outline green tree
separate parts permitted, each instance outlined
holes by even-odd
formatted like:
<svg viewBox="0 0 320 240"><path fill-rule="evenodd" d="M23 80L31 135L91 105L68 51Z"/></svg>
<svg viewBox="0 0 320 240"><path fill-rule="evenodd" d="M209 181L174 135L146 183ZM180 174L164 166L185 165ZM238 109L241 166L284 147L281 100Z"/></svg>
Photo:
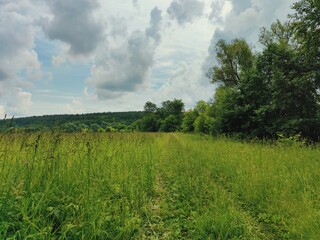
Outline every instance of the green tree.
<svg viewBox="0 0 320 240"><path fill-rule="evenodd" d="M319 38L320 40L320 2L317 0L301 0L293 4L293 8L296 12L290 16L294 23L292 23L296 38L304 49L309 57L313 60L319 61L320 43Z"/></svg>
<svg viewBox="0 0 320 240"><path fill-rule="evenodd" d="M310 73L306 67L299 51L292 50L291 48L286 48L282 46L272 44L265 51L266 54L272 54L272 66L271 93L272 98L270 104L271 112L274 117L274 130L286 133L287 134L293 134L301 132L305 135L309 135L311 134L306 124L308 122L316 117L317 103L317 91Z"/></svg>
<svg viewBox="0 0 320 240"><path fill-rule="evenodd" d="M209 71L207 75L210 79L212 83L218 83L222 84L216 92L215 99L212 109L213 120L212 117L209 122L214 126L209 130L215 134L222 133L236 133L241 132L243 127L248 124L247 107L243 105L242 97L240 88L247 77L248 73L253 70L256 59L250 47L246 41L242 39L236 39L228 43L224 40L219 40L216 45L216 57L218 64ZM198 119L198 126L202 122L204 122L205 117L203 116Z"/></svg>
<svg viewBox="0 0 320 240"><path fill-rule="evenodd" d="M159 120L155 114L153 113L143 116L139 122L139 123L138 127L140 131L145 132L157 132L159 127L158 126L158 120Z"/></svg>
<svg viewBox="0 0 320 240"><path fill-rule="evenodd" d="M276 43L282 45L293 45L296 47L297 43L294 39L294 33L292 28L292 24L289 22L285 22L283 23L279 21L281 20L277 20L277 21L273 23L269 29L265 27L261 28L259 38L259 43L266 47L271 44Z"/></svg>
<svg viewBox="0 0 320 240"><path fill-rule="evenodd" d="M62 127L63 131L70 133L77 132L81 131L81 128L76 125L75 123L70 122L65 124Z"/></svg>
<svg viewBox="0 0 320 240"><path fill-rule="evenodd" d="M207 76L213 83L221 83L227 86L234 86L238 85L241 81L242 73L250 69L253 65L254 58L251 50L249 46L245 40L241 39L236 39L229 43L222 39L217 42L215 47L217 63L219 64L208 71Z"/></svg>
<svg viewBox="0 0 320 240"><path fill-rule="evenodd" d="M205 113L206 113L209 106L210 105L206 102L202 100L201 100L198 102L197 103L194 109L198 114Z"/></svg>
<svg viewBox="0 0 320 240"><path fill-rule="evenodd" d="M180 120L176 115L172 115L172 114L168 116L163 120L162 119L161 125L159 131L164 132L174 132L180 130L181 121Z"/></svg>
<svg viewBox="0 0 320 240"><path fill-rule="evenodd" d="M170 115L173 115L177 117L182 119L182 117L184 109L184 103L179 99L175 99L171 101L169 100L162 102L162 106L159 110L158 108L158 113L164 118Z"/></svg>
<svg viewBox="0 0 320 240"><path fill-rule="evenodd" d="M183 132L194 132L194 123L197 118L200 115L194 110L193 109L186 111L184 114L182 122L182 127L181 127Z"/></svg>
<svg viewBox="0 0 320 240"><path fill-rule="evenodd" d="M156 112L157 108L156 104L153 103L149 101L145 103L144 107L144 111L147 113L152 113Z"/></svg>
<svg viewBox="0 0 320 240"><path fill-rule="evenodd" d="M283 23L276 21L269 30L265 28L261 29L260 41L265 49L260 53L253 55L248 45L243 42L236 44L237 39L228 44L221 39L217 45L217 57L219 65L214 67L211 75L213 83L219 82L224 84L217 89L213 109L213 132L229 133L247 137L273 137L280 133L291 135L299 133L315 140L319 134L319 128L319 95L319 68L310 65L306 59L310 57L302 42L295 34L296 26L301 27L302 23ZM205 116L199 116L197 123L199 130L205 126ZM247 56L247 60L238 61L242 56ZM312 61L317 63L317 58ZM306 3L311 1L301 1Z"/></svg>
<svg viewBox="0 0 320 240"><path fill-rule="evenodd" d="M90 126L90 130L93 132L100 132L98 131L102 128L101 127L99 124L95 123L91 125Z"/></svg>
<svg viewBox="0 0 320 240"><path fill-rule="evenodd" d="M212 129L214 120L215 119L209 116L204 113L201 113L196 119L194 123L195 132L199 133L208 134L212 133Z"/></svg>

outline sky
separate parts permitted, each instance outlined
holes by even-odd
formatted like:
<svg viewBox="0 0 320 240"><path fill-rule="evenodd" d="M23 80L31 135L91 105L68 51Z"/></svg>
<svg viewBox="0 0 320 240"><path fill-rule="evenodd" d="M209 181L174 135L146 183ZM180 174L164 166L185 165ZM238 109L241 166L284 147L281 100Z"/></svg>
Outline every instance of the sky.
<svg viewBox="0 0 320 240"><path fill-rule="evenodd" d="M99 112L143 110L144 102L151 101L159 105L165 100L182 99L187 109L192 107L200 100L208 101L213 98L216 87L205 76L207 70L215 64L214 44L222 38L230 41L235 38L245 38L254 49L259 49L257 42L260 28L270 26L276 19L285 20L293 2L289 0L158 0L0 0L0 119L6 114L10 116L27 116L57 114L69 114Z"/></svg>

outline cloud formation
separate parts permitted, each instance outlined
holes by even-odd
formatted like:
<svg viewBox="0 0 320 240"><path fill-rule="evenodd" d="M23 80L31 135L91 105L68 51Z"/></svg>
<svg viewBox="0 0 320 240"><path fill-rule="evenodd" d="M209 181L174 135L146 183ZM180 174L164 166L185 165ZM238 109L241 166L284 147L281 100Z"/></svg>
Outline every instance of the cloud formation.
<svg viewBox="0 0 320 240"><path fill-rule="evenodd" d="M205 73L214 61L214 44L220 37L229 40L236 37L245 37L251 42L256 42L259 27L269 25L277 18L283 18L288 11L289 1L283 0L227 0L173 0L159 1L155 8L155 1L143 0L131 0L124 5L123 1L113 0L106 1L100 0L0 0L0 117L4 112L10 115L25 115L67 112L74 108L77 112L94 111L105 111L105 106L109 110L128 110L141 109L144 102L151 98L156 102L174 98L181 98L190 106L198 100L208 98L213 95L214 88L204 76L201 66L207 55ZM58 97L54 95L40 96L38 91L48 89L54 92L62 92ZM75 100L70 103L70 95ZM46 76L51 74L50 81ZM210 44L213 31L214 35Z"/></svg>
<svg viewBox="0 0 320 240"><path fill-rule="evenodd" d="M199 76L201 76L201 69L199 66L202 62L195 62L192 64L183 61L178 64L172 72L170 78L166 82L159 90L155 95L157 100L166 101L164 100L176 98L182 99L185 104L187 109L193 107L196 101L203 100L209 100L207 99L203 99L204 96L213 96L215 86L206 84L207 85L203 85L199 83Z"/></svg>
<svg viewBox="0 0 320 240"><path fill-rule="evenodd" d="M160 41L160 25L162 20L161 11L156 7L150 12L150 26L143 31L137 30L133 32L119 44L113 40L113 47L106 47L96 56L95 63L91 70L92 75L87 82L95 87L99 99L113 98L120 95L123 92L130 92L136 90L137 86L143 85L148 78L149 72L152 65L156 47L157 47ZM114 36L110 36L112 42Z"/></svg>
<svg viewBox="0 0 320 240"><path fill-rule="evenodd" d="M146 37L154 39L157 44L159 44L161 39L160 30L162 18L161 12L157 7L153 9L150 14L150 27L147 28L145 32L146 36Z"/></svg>
<svg viewBox="0 0 320 240"><path fill-rule="evenodd" d="M30 109L32 106L32 94L28 92L24 91L20 88L14 88L11 92L8 97L8 100L6 110L11 115L19 116L23 115L27 115L29 113Z"/></svg>
<svg viewBox="0 0 320 240"><path fill-rule="evenodd" d="M215 61L215 52L214 48L216 43L220 38L229 41L235 38L244 38L251 44L256 44L258 39L259 31L260 27L268 27L277 19L281 20L285 19L289 11L291 3L286 0L271 0L267 1L263 0L247 0L241 1L235 0L231 0L232 8L222 22L220 18L214 18L218 12L222 11L224 4L224 0L217 0L212 6L211 18L215 20L220 27L215 31L208 50L208 55L203 67L203 71L206 72L212 66Z"/></svg>
<svg viewBox="0 0 320 240"><path fill-rule="evenodd" d="M171 19L173 19L177 21L179 25L183 25L187 23L191 23L195 18L202 16L204 8L204 3L200 1L196 0L173 0L167 10L167 12Z"/></svg>
<svg viewBox="0 0 320 240"><path fill-rule="evenodd" d="M37 58L37 54L33 51L35 30L32 26L32 19L21 14L22 9L17 5L13 3L4 4L0 2L0 37L1 41L0 48L0 81L8 81L16 78L17 73L23 69L28 73L28 77L32 78L32 72L36 74L40 74L40 64Z"/></svg>
<svg viewBox="0 0 320 240"><path fill-rule="evenodd" d="M21 90L24 87L28 87L32 85L30 82L34 80L38 80L42 78L41 64L37 54L34 50L35 44L35 37L37 29L34 25L35 19L28 14L35 13L35 6L31 4L28 0L20 1L11 0L13 1L0 1L0 77L0 100L6 103L1 105L1 112L6 112L12 115L19 115L26 112L31 102L31 94ZM21 107L17 106L21 103Z"/></svg>
<svg viewBox="0 0 320 240"><path fill-rule="evenodd" d="M48 22L43 26L46 33L50 39L62 41L70 46L70 54L75 55L86 55L92 53L103 39L103 25L95 19L94 13L99 7L97 0L77 0L76 2L72 0L46 0L53 16L51 20L47 20Z"/></svg>

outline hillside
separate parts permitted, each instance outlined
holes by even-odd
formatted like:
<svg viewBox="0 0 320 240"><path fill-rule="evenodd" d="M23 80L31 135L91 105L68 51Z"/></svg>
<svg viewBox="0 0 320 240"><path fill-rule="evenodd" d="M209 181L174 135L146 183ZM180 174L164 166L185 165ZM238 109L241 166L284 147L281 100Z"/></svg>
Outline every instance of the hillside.
<svg viewBox="0 0 320 240"><path fill-rule="evenodd" d="M111 112L101 113L79 114L72 115L68 114L62 115L52 115L36 116L2 120L0 122L0 132L5 132L14 128L17 131L28 131L51 130L56 130L68 132L77 132L88 129L86 130L98 131L102 129L105 131L122 130L127 129L131 124L143 116L143 112L137 111L133 111L131 112Z"/></svg>

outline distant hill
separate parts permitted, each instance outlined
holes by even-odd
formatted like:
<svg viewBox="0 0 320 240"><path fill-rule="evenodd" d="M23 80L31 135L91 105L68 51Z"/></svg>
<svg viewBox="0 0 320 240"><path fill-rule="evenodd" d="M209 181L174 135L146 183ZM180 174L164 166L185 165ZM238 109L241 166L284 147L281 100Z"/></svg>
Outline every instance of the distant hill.
<svg viewBox="0 0 320 240"><path fill-rule="evenodd" d="M140 111L134 111L130 112L111 112L101 113L79 114L69 115L71 114L59 115L53 115L35 116L12 119L0 120L0 131L5 132L12 129L24 131L54 130L60 130L68 132L73 132L86 130L89 131L114 131L129 130L131 124L143 116L144 112Z"/></svg>

